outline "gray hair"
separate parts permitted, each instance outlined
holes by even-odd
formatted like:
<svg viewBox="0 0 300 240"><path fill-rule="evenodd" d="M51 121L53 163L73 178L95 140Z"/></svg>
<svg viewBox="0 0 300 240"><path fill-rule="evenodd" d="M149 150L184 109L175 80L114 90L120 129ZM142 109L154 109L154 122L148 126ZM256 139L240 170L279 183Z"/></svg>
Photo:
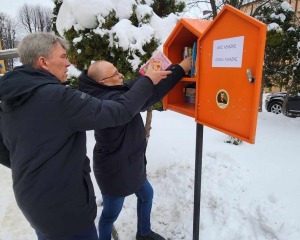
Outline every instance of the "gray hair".
<svg viewBox="0 0 300 240"><path fill-rule="evenodd" d="M68 46L67 42L63 39L62 38L50 33L34 33L28 35L19 43L17 48L20 59L20 60L24 65L28 65L34 67L35 67L37 59L41 56L48 58L53 48L56 44L60 44L65 50L67 50L69 46Z"/></svg>

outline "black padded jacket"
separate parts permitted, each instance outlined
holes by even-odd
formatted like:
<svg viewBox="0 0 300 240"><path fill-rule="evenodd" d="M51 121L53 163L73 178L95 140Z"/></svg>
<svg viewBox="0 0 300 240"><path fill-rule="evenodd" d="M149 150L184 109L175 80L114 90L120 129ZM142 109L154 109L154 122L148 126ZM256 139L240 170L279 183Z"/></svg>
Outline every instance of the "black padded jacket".
<svg viewBox="0 0 300 240"><path fill-rule="evenodd" d="M90 169L89 160L86 154L86 130L99 129L123 125L130 121L139 111L149 97L153 95L154 85L148 77L144 77L137 82L133 88L124 95L120 96L116 101L104 101L94 98L89 95L62 85L60 81L52 74L41 69L37 69L27 66L21 66L5 74L0 80L1 117L0 124L0 163L12 168L12 173L14 194L18 205L27 219L34 228L48 239L64 239L85 231L93 225L97 210L94 191L90 176Z"/></svg>

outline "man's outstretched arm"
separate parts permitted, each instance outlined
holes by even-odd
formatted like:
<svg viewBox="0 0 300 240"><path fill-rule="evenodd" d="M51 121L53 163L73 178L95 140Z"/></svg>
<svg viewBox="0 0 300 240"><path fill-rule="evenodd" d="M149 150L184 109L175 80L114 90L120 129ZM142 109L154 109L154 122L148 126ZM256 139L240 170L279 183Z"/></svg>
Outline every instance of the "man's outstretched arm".
<svg viewBox="0 0 300 240"><path fill-rule="evenodd" d="M158 102L171 90L172 90L175 85L185 76L185 72L187 72L191 70L191 64L192 58L190 57L185 59L179 64L173 65L166 69L172 71L172 73L168 75L157 84L154 87L154 92L152 96L148 99L141 109L141 111L145 111L146 110L153 105ZM133 86L135 84L136 80L135 78L134 80L133 80L127 84L125 83L129 88Z"/></svg>
<svg viewBox="0 0 300 240"><path fill-rule="evenodd" d="M117 126L126 124L128 122L137 114L148 99L148 98L152 96L154 91L154 87L159 81L167 76L172 71L156 71L152 69L145 76L139 79L129 91L122 95L117 99L113 101L111 100L101 100L91 97L91 96L76 90L68 88L60 88L59 93L60 96L58 101L60 108L62 119L70 129L78 131L83 131Z"/></svg>

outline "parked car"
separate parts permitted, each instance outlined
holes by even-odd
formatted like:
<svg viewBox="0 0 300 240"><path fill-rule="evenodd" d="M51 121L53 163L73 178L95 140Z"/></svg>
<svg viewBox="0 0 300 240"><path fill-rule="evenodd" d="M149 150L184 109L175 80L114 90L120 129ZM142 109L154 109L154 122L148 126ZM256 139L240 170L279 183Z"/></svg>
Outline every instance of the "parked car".
<svg viewBox="0 0 300 240"><path fill-rule="evenodd" d="M271 112L276 114L280 114L282 111L282 107L286 93L287 92L280 92L273 94L269 94L266 98L265 103L265 107L268 112ZM300 89L299 92L295 95L290 95L286 108L286 110L285 115L290 116L300 116Z"/></svg>

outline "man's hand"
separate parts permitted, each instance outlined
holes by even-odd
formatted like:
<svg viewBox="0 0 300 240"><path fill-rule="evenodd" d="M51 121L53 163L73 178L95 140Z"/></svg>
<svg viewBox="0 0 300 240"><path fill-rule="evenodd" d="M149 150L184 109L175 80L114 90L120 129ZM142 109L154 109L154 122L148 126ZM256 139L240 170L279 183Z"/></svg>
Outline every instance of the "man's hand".
<svg viewBox="0 0 300 240"><path fill-rule="evenodd" d="M170 74L173 72L171 71L155 71L153 68L153 60L152 57L149 61L149 63L147 71L145 75L146 76L148 76L152 81L155 86L159 81L160 83L160 80L166 78L168 74Z"/></svg>
<svg viewBox="0 0 300 240"><path fill-rule="evenodd" d="M188 57L182 61L179 65L183 68L184 72L189 72L191 69L192 60L192 56Z"/></svg>

